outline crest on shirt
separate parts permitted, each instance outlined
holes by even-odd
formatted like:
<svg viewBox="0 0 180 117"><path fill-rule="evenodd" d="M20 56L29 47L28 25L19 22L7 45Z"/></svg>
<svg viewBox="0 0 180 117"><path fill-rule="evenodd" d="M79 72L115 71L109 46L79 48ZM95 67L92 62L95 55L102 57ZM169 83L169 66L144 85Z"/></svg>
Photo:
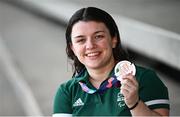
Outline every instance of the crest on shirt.
<svg viewBox="0 0 180 117"><path fill-rule="evenodd" d="M117 100L119 108L120 107L124 107L125 106L124 97L120 92L117 94Z"/></svg>

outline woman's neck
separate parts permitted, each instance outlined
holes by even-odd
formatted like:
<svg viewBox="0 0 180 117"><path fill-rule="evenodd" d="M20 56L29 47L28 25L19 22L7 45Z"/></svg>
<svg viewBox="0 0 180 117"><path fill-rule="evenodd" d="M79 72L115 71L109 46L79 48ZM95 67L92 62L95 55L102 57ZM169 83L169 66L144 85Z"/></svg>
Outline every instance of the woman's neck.
<svg viewBox="0 0 180 117"><path fill-rule="evenodd" d="M93 85L94 87L98 89L101 83L108 78L109 74L113 68L115 64L115 63L114 59L111 63L110 61L110 64L109 64L104 67L97 69L87 69L90 76L89 80Z"/></svg>

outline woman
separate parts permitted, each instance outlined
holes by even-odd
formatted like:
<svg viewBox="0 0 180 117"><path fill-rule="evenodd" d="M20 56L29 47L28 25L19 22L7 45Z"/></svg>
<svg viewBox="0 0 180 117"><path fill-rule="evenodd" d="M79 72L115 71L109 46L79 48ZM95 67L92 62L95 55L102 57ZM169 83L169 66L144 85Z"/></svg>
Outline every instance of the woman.
<svg viewBox="0 0 180 117"><path fill-rule="evenodd" d="M125 60L129 60L122 48L120 40L119 32L116 24L112 17L109 14L102 10L94 7L89 7L87 8L83 8L77 11L71 18L68 24L66 32L66 37L67 47L66 49L68 57L74 61L74 74L72 79L65 83L61 84L59 88L55 97L54 106L54 110L53 117L60 116L119 116L169 116L169 105L168 92L166 87L152 70L151 70L135 65L136 75L131 72L122 76L122 80L118 81L115 75L114 68L118 62Z"/></svg>

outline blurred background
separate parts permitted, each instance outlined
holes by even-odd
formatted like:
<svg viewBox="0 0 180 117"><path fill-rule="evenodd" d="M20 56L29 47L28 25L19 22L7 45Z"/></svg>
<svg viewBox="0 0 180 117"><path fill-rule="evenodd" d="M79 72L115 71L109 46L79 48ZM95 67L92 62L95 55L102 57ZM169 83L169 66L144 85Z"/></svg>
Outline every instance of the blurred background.
<svg viewBox="0 0 180 117"><path fill-rule="evenodd" d="M127 50L135 63L156 70L158 74L169 90L170 103L171 107L170 116L176 116L180 115L179 109L180 107L180 93L178 93L180 88L180 51L180 16L179 12L180 8L180 0L0 0L0 116L37 116L41 115L48 116L52 115L53 98L59 85L63 82L71 78L72 74L72 68L70 62L67 58L65 51L65 29L69 18L76 10L82 7L95 6L103 9L112 14L118 25L123 45Z"/></svg>

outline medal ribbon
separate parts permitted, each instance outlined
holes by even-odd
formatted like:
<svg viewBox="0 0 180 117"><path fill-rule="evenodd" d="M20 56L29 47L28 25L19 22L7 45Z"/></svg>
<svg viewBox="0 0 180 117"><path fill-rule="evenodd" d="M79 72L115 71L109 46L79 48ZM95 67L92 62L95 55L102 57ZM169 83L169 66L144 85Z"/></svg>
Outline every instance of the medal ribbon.
<svg viewBox="0 0 180 117"><path fill-rule="evenodd" d="M120 85L120 83L115 76L113 76L111 77L102 84L99 89L95 90L96 89L90 89L85 83L81 82L79 82L80 86L81 86L82 90L90 94L96 93L97 92L101 94L103 93L108 89L114 86L119 87Z"/></svg>

